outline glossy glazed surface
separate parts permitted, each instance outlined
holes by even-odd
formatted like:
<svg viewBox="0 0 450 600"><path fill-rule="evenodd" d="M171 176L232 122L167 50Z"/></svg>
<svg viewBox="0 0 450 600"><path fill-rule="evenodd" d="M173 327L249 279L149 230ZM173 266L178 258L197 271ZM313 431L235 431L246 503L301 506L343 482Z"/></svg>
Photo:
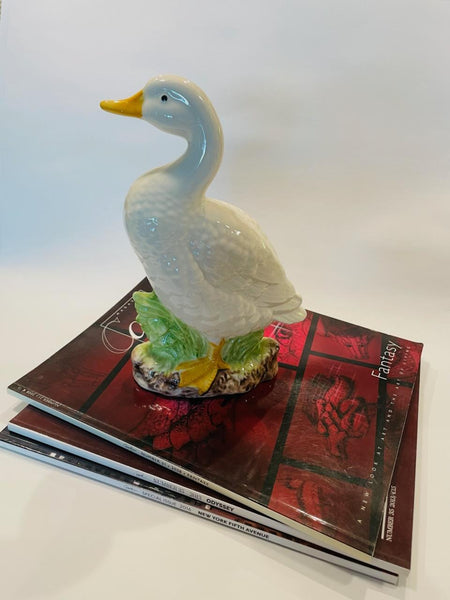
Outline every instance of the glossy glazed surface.
<svg viewBox="0 0 450 600"><path fill-rule="evenodd" d="M204 334L210 341L215 343L263 328L274 319L290 323L302 320L306 314L271 245L254 220L235 206L206 197L205 192L219 168L222 156L223 140L221 125L212 104L202 90L188 80L174 76L159 76L149 81L142 90L129 99L129 111L126 102L103 101L102 108L120 114L140 117L164 131L186 138L187 150L177 161L146 173L133 183L125 201L125 223L130 240L160 301L181 320ZM141 103L141 108L136 108L136 102Z"/></svg>

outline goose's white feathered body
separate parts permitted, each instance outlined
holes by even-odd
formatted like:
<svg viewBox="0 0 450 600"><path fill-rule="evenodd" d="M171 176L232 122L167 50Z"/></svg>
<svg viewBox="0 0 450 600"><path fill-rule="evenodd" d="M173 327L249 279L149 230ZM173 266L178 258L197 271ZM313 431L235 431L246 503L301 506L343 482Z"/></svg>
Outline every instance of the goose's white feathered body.
<svg viewBox="0 0 450 600"><path fill-rule="evenodd" d="M161 302L182 321L204 333L211 342L243 335L262 328L274 320L290 323L302 320L306 314L271 245L256 223L236 206L205 197L205 191L220 165L222 153L222 132L216 113L204 93L191 82L173 76L152 79L142 91L142 117L165 131L186 137L188 144L185 154L175 162L145 174L132 185L125 202L125 223L132 245L143 264L147 275Z"/></svg>
<svg viewBox="0 0 450 600"><path fill-rule="evenodd" d="M154 174L140 179L132 187L127 198L125 210L125 220L130 239L161 302L178 317L189 325L203 332L209 340L217 343L223 338L239 336L264 327L274 319L292 323L305 317L301 302L287 278L270 244L255 222L237 207L206 197L189 208L180 207L164 185L160 187L158 183L165 178ZM150 197L158 199L156 206Z"/></svg>

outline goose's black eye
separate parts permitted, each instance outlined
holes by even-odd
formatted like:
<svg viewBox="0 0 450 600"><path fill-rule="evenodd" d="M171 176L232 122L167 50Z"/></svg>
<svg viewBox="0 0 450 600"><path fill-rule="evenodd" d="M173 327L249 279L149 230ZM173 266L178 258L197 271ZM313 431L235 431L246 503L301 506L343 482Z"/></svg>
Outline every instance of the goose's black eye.
<svg viewBox="0 0 450 600"><path fill-rule="evenodd" d="M166 96L165 94L161 96L161 101L163 102L167 102L168 99L167 94Z"/></svg>

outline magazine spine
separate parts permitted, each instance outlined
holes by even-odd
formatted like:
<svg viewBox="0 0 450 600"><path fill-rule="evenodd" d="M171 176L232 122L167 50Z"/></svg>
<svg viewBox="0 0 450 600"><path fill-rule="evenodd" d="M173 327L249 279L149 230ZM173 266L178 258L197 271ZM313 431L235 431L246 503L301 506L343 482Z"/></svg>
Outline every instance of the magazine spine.
<svg viewBox="0 0 450 600"><path fill-rule="evenodd" d="M36 459L44 463L56 466L64 470L75 473L136 495L205 519L252 536L327 562L334 565L347 568L362 574L394 585L398 585L398 576L394 573L375 569L367 565L355 563L343 557L333 556L333 558L318 549L304 546L300 541L290 540L251 526L238 524L232 517L221 516L208 512L208 504L203 508L192 506L187 502L165 495L162 489L160 494L154 490L142 488L137 481L135 484L114 479L110 476L59 460L54 457L36 453L31 449L15 444L11 444L0 439L0 447L7 448L25 456Z"/></svg>
<svg viewBox="0 0 450 600"><path fill-rule="evenodd" d="M157 476L129 466L121 462L106 458L102 455L85 450L56 438L48 436L40 432L10 422L7 429L11 432L70 453L124 473L130 476L164 488L208 505L256 522L292 536L302 539L297 530L284 524L241 506L221 500L215 497Z"/></svg>
<svg viewBox="0 0 450 600"><path fill-rule="evenodd" d="M254 501L229 490L165 459L144 450L123 439L114 436L72 416L64 411L65 406L52 399L51 404L44 402L41 394L37 400L33 391L20 386L20 393L11 386L9 390L13 395L26 400L36 408L43 410L56 417L64 420L93 434L128 450L178 474L228 497L233 501L243 503L253 510L261 513L284 524L297 530L305 541L315 544L319 544L327 549L347 555L357 560L370 564L372 560L372 555L356 549L349 545L312 530L308 527L278 513Z"/></svg>

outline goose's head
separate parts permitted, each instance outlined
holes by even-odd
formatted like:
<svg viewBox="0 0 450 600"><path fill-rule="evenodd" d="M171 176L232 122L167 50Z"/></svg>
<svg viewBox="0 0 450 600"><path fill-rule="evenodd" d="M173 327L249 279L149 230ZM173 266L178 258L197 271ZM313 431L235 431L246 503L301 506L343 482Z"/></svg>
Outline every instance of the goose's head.
<svg viewBox="0 0 450 600"><path fill-rule="evenodd" d="M206 95L201 89L189 80L172 75L154 77L145 85L143 89L129 98L122 100L105 100L100 103L101 108L112 113L141 118L162 130L169 133L181 136L189 140L198 128L208 128L212 126L220 131L220 123L213 107Z"/></svg>

